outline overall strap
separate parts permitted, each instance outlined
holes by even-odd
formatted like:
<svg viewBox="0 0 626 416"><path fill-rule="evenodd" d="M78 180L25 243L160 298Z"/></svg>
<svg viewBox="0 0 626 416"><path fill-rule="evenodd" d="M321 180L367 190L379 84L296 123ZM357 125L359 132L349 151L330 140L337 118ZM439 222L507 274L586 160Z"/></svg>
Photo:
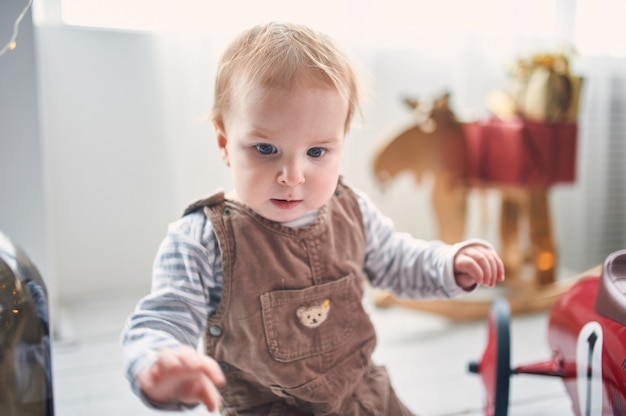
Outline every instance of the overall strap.
<svg viewBox="0 0 626 416"><path fill-rule="evenodd" d="M185 216L189 214L205 208L206 207L210 207L222 203L225 199L224 192L220 191L207 198L201 199L189 205L184 211L183 216Z"/></svg>

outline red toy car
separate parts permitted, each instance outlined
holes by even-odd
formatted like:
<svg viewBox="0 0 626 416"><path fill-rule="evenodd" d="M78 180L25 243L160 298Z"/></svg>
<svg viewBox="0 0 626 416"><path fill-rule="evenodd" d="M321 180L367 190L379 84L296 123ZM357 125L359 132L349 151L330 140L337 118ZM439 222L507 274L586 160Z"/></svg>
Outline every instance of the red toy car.
<svg viewBox="0 0 626 416"><path fill-rule="evenodd" d="M549 313L548 332L548 343L553 352L550 360L519 366L515 368L510 368L510 315L508 303L503 299L497 299L493 302L488 319L488 342L479 363L471 362L468 371L479 374L486 390L485 414L500 416L508 414L509 388L510 376L514 374L528 374L561 377L571 401L574 415L626 415L626 250L621 250L608 255L599 274L586 276L577 281L555 304Z"/></svg>

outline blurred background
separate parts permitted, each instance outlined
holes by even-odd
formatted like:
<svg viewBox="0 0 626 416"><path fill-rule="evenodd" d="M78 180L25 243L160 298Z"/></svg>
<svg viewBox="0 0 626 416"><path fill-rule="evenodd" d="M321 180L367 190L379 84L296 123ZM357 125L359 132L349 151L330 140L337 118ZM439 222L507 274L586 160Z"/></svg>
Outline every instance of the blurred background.
<svg viewBox="0 0 626 416"><path fill-rule="evenodd" d="M585 78L580 103L576 182L552 188L550 198L560 277L581 272L601 263L609 252L626 247L626 25L626 4L620 0L413 0L223 1L199 0L44 0L3 0L0 4L0 47L11 41L21 12L25 11L14 46L0 57L0 229L31 256L47 280L56 328L63 337L64 305L82 299L145 293L149 290L152 260L169 223L178 218L188 203L231 184L230 175L219 158L212 128L206 117L211 106L216 62L227 43L243 29L266 20L287 20L306 24L330 34L352 54L361 67L370 96L347 139L343 173L348 182L367 192L399 229L426 239L436 238L427 180L419 186L406 174L382 191L373 178L371 167L374 150L385 133L411 122L413 116L401 102L405 95L428 101L447 91L451 94L451 107L463 122L488 116L484 97L508 83L508 67L521 56L544 51L572 50L571 71ZM478 195L470 194L470 217L466 236L487 238L498 246L498 194L488 190L489 227L481 226Z"/></svg>

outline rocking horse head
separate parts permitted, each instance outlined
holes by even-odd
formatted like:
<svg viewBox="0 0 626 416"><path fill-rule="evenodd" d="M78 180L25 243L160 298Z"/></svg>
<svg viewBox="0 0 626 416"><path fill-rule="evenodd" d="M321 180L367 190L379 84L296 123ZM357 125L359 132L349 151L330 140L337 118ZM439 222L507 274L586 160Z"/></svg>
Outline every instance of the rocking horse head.
<svg viewBox="0 0 626 416"><path fill-rule="evenodd" d="M449 94L445 93L431 103L422 103L410 98L404 98L403 102L415 113L415 122L406 129L385 139L381 147L376 151L373 163L373 173L380 185L385 185L401 173L405 171L411 172L418 184L425 172L431 172L435 174L452 169L465 168L465 155L463 130L449 106Z"/></svg>

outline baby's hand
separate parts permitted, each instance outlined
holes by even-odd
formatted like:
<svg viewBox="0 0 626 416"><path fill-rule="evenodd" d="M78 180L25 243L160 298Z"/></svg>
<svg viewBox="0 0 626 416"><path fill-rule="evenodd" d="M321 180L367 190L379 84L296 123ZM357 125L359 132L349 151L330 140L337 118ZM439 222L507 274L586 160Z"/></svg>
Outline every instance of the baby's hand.
<svg viewBox="0 0 626 416"><path fill-rule="evenodd" d="M458 251L454 259L454 274L457 284L464 289L469 289L478 284L493 287L496 283L504 280L504 267L501 259L497 253L492 249L488 247L476 244L464 247Z"/></svg>
<svg viewBox="0 0 626 416"><path fill-rule="evenodd" d="M151 366L140 371L137 376L137 380L143 392L151 399L160 403L180 402L192 405L200 403L205 405L209 411L215 411L221 404L221 396L216 387L225 384L225 378L221 369L216 361L209 357L201 354L192 348L186 346L175 349L166 349L161 352L156 362Z"/></svg>

